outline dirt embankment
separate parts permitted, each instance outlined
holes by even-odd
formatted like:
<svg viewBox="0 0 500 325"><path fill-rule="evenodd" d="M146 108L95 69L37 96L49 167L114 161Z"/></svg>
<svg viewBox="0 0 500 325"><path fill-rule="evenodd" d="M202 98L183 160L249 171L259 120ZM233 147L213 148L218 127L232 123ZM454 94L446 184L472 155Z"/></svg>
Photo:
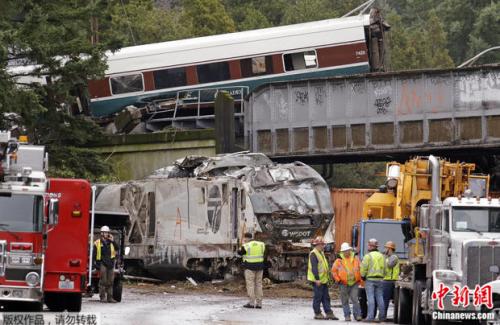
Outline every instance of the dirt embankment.
<svg viewBox="0 0 500 325"><path fill-rule="evenodd" d="M195 285L188 281L172 281L160 284L156 284L141 282L126 282L126 288L135 289L139 292L146 294L150 292L158 293L177 294L214 294L238 296L246 296L246 291L244 279L238 279L223 281L218 280L201 282L197 282ZM304 281L298 281L286 283L272 283L269 279L265 278L263 282L264 297L281 298L312 298L312 289L311 285ZM332 286L330 291L332 300L338 298L338 287Z"/></svg>

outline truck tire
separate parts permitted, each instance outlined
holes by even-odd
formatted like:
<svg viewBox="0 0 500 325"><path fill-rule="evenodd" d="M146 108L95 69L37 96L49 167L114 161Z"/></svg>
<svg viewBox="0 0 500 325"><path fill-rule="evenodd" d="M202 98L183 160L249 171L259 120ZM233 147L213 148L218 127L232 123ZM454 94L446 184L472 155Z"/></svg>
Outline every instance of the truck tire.
<svg viewBox="0 0 500 325"><path fill-rule="evenodd" d="M113 299L118 302L121 302L122 298L122 296L123 286L121 276L116 276L113 283Z"/></svg>
<svg viewBox="0 0 500 325"><path fill-rule="evenodd" d="M393 317L393 323L395 324L399 324L399 315L398 310L399 292L399 288L396 287L394 291L393 304L394 302Z"/></svg>
<svg viewBox="0 0 500 325"><path fill-rule="evenodd" d="M398 300L397 305L395 302L395 309L397 309L398 319L398 324L408 324L411 322L412 312L412 300L411 291L403 288L399 288L398 293Z"/></svg>
<svg viewBox="0 0 500 325"><path fill-rule="evenodd" d="M426 324L426 320L423 314L422 313L422 309L421 305L422 301L422 292L424 291L425 287L425 282L423 281L416 281L415 284L413 293L412 320L411 324L414 325Z"/></svg>
<svg viewBox="0 0 500 325"><path fill-rule="evenodd" d="M60 312L64 311L65 307L65 299L60 294L52 293L48 292L50 293L45 293L44 301L49 310L53 312Z"/></svg>
<svg viewBox="0 0 500 325"><path fill-rule="evenodd" d="M39 312L43 311L43 302L32 302L34 303L29 303L29 311L34 312Z"/></svg>
<svg viewBox="0 0 500 325"><path fill-rule="evenodd" d="M66 308L68 312L79 312L81 311L82 301L82 294L78 293L74 293L76 294L71 294L66 297Z"/></svg>

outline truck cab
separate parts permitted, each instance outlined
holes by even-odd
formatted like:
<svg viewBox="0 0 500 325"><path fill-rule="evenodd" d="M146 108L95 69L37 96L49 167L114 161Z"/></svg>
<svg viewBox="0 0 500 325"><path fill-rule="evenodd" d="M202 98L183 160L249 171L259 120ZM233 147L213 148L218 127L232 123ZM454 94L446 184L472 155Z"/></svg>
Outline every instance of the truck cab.
<svg viewBox="0 0 500 325"><path fill-rule="evenodd" d="M89 215L91 191L90 185L87 180L64 179L48 179L45 174L48 163L48 157L43 146L27 144L27 139L18 139L11 137L10 133L0 131L0 305L2 309L41 310L44 303L53 311L81 311L81 294L86 287L89 254L88 243Z"/></svg>
<svg viewBox="0 0 500 325"><path fill-rule="evenodd" d="M442 213L438 214L436 225L436 231L440 233L438 239L440 243L434 244L429 247L435 255L440 256L440 267L432 270L432 288L438 288L441 283L449 287L456 285L461 287L468 286L470 295L469 297L470 303L468 310L474 310L473 295L476 285L482 286L487 284L491 285L500 278L500 199L473 197L469 195L465 197L451 197L444 200L442 206ZM495 291L495 286L492 286L493 300L500 301L500 291ZM446 310L455 310L457 307L444 304ZM444 300L451 301L451 295ZM437 309L434 303L432 310ZM434 242L431 237L430 243Z"/></svg>
<svg viewBox="0 0 500 325"><path fill-rule="evenodd" d="M357 248L358 255L361 260L367 252L368 239L375 238L379 241L379 244L383 244L388 241L393 241L396 245L396 253L400 259L406 260L408 257L408 249L405 243L405 238L402 231L403 221L387 219L376 219L372 220L362 220L353 227L352 234L352 247Z"/></svg>
<svg viewBox="0 0 500 325"><path fill-rule="evenodd" d="M388 241L393 241L396 245L396 249L395 254L399 256L400 261L408 260L408 246L405 242L405 237L402 230L406 221L403 221L391 219L372 219L370 220L362 220L353 226L351 237L352 245L358 254L360 261L362 260L364 255L367 254L367 247L369 239L376 238L381 246ZM363 285L360 285L358 292L358 297L360 304L363 318L365 318L367 314L367 302L366 293ZM379 251L383 252L383 247L382 249Z"/></svg>

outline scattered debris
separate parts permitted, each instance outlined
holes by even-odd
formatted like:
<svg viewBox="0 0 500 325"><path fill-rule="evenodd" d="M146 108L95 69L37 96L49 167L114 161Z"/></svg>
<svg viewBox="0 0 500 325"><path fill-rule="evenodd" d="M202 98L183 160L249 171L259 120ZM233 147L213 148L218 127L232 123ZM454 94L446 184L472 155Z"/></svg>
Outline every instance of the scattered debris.
<svg viewBox="0 0 500 325"><path fill-rule="evenodd" d="M238 277L231 281L222 281L214 284L212 281L201 282L197 282L197 286L193 286L189 281L177 281L160 284L144 283L128 283L127 287L131 289L137 288L148 293L152 293L157 292L163 294L182 294L191 295L210 294L230 296L247 296L244 278ZM274 283L272 282L263 286L264 297L275 298L312 298L312 287L306 280L298 280L293 282ZM338 299L339 295L338 286L333 286L330 291L332 299Z"/></svg>
<svg viewBox="0 0 500 325"><path fill-rule="evenodd" d="M154 283L160 283L163 281L153 278L145 277L126 275L124 275L124 279L126 280L133 281L140 281Z"/></svg>
<svg viewBox="0 0 500 325"><path fill-rule="evenodd" d="M114 122L117 132L122 133L128 133L134 129L140 122L142 116L141 111L134 106L128 106L117 115Z"/></svg>
<svg viewBox="0 0 500 325"><path fill-rule="evenodd" d="M186 277L186 278L192 285L197 286L198 286L197 282L192 278L190 277Z"/></svg>

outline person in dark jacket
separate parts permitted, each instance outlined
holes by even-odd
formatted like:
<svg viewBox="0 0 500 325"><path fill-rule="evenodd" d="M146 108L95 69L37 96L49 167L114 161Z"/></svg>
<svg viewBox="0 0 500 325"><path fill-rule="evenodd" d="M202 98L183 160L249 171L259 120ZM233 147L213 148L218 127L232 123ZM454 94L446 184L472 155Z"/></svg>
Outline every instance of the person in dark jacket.
<svg viewBox="0 0 500 325"><path fill-rule="evenodd" d="M96 268L100 271L99 286L99 294L101 302L116 303L112 294L114 278L114 270L116 258L116 253L119 246L114 241L111 233L109 227L103 226L101 229L101 234L99 239L94 242L94 260Z"/></svg>
<svg viewBox="0 0 500 325"><path fill-rule="evenodd" d="M313 296L313 301L314 319L325 319L338 320L331 309L331 305L328 286L331 282L330 271L328 261L323 252L325 244L322 237L319 236L311 242L313 247L314 247L309 254L308 263L307 279L312 283L314 295ZM321 313L321 306L322 304L326 316Z"/></svg>
<svg viewBox="0 0 500 325"><path fill-rule="evenodd" d="M262 285L263 271L265 267L265 245L262 241L252 240L253 237L251 233L245 233L243 244L237 253L242 256L243 261L242 265L245 270L244 273L246 283L247 293L249 297L249 302L242 307L247 308L255 308L262 309L262 302L263 294Z"/></svg>

